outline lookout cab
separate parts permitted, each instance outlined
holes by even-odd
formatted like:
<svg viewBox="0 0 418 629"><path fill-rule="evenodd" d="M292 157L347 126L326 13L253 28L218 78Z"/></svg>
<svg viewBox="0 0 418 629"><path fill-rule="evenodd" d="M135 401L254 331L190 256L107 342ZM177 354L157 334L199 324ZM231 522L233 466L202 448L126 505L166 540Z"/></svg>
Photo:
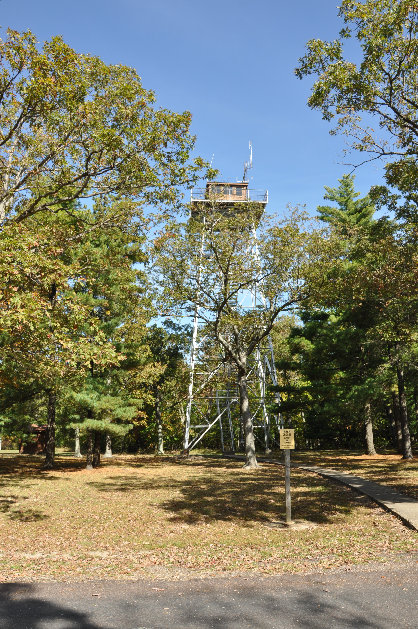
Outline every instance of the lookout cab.
<svg viewBox="0 0 418 629"><path fill-rule="evenodd" d="M197 218L200 212L204 209L208 210L212 207L222 212L231 213L243 211L250 206L260 219L268 202L268 192L249 189L249 181L234 182L216 181L208 181L205 188L199 188L191 190L191 213L194 218Z"/></svg>

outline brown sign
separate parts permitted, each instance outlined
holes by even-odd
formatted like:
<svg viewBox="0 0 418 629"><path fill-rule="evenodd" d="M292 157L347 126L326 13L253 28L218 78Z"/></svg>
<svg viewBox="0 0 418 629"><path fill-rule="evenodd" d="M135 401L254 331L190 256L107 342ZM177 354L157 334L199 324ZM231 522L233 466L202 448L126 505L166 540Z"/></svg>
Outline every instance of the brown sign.
<svg viewBox="0 0 418 629"><path fill-rule="evenodd" d="M295 449L294 430L295 429L280 429L280 449Z"/></svg>

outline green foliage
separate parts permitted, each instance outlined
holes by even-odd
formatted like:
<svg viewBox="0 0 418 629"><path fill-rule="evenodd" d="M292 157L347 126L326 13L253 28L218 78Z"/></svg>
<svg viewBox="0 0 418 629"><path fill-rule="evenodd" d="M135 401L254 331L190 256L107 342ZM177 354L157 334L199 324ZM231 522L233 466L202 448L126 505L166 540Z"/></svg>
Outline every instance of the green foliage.
<svg viewBox="0 0 418 629"><path fill-rule="evenodd" d="M320 219L338 228L343 233L347 235L348 231L354 227L360 227L369 225L375 210L374 206L369 196L359 199L360 193L354 191L354 176L348 175L344 175L339 181L340 186L335 188L325 186L326 192L324 199L337 203L337 207L333 206L318 206L318 211Z"/></svg>
<svg viewBox="0 0 418 629"><path fill-rule="evenodd" d="M21 33L9 30L7 39L0 42L0 127L1 131L0 172L4 184L0 196L0 222L21 222L41 212L54 212L58 206L63 211L71 211L71 203L76 200L108 196L154 204L178 202L178 185L193 182L205 163L199 158L189 163L189 154L195 140L189 133L191 118L190 112L177 114L165 109L156 109L154 93L143 88L139 77L134 69L121 65L107 65L100 58L77 53L56 36L40 48L32 32Z"/></svg>
<svg viewBox="0 0 418 629"><path fill-rule="evenodd" d="M193 183L206 166L201 158L189 159L195 139L189 134L190 113L178 114L155 106L155 94L143 88L136 71L121 65L107 65L98 58L75 52L57 36L40 47L34 35L9 30L5 41L0 41L0 175L3 183L0 198L0 407L6 409L17 428L37 394L43 401L47 392L58 394L58 422L64 435L68 426L68 406L71 395L81 395L70 413L112 432L124 432L126 423L144 419L143 403L151 399L150 385L161 372L161 365L154 364L146 339L146 324L153 314L146 273L142 270L146 260L143 250L144 235L150 220L142 212L153 204L160 219L165 210L180 209L181 185Z"/></svg>
<svg viewBox="0 0 418 629"><path fill-rule="evenodd" d="M313 293L323 281L324 262L330 262L335 246L326 236L326 231L315 228L312 221L295 209L285 220L266 224L258 223L258 235L252 230L259 218L259 208L250 205L230 216L211 207L202 208L198 217L186 225L174 224L155 242L156 282L160 287L163 307L181 313L193 314L196 303L199 307L199 316L208 334L237 365L240 361L240 355L249 356L258 343L268 334L279 314L291 310ZM263 287L264 302L259 301L251 308L251 291L256 284ZM257 251L257 255L251 255L249 251Z"/></svg>
<svg viewBox="0 0 418 629"><path fill-rule="evenodd" d="M417 251L412 227L384 219L376 221L372 219L373 208L368 197L357 200L352 177L344 176L338 188L327 188L326 198L337 202L337 207L327 206L318 208L322 220L331 224L341 243L340 255L322 289L300 314L302 324L294 326L279 344L276 340L282 412L296 417L303 412L306 422L301 428L305 439L312 446L358 447L362 443L365 420L369 411L373 420L377 445L387 445L394 439L388 421L388 412L397 389L397 363L402 364L406 374L406 385L411 403L416 373L415 362L411 353L416 351L416 315L418 311L414 287L416 283Z"/></svg>
<svg viewBox="0 0 418 629"><path fill-rule="evenodd" d="M416 88L418 76L418 15L416 5L409 0L342 0L338 13L344 22L344 28L340 31L339 38L330 43L315 39L308 42L306 55L301 58L295 74L300 78L309 75L317 75L308 103L311 108L320 110L325 120L339 119L335 131L342 130L351 138L351 145L355 150L368 153L372 160L380 157L391 160L386 166L386 180L389 185L397 186L403 193L417 192L418 121L417 117L418 105ZM354 37L360 46L361 57L358 63L347 58L344 49L345 41ZM379 130L369 123L370 116L378 121Z"/></svg>
<svg viewBox="0 0 418 629"><path fill-rule="evenodd" d="M304 434L308 442L323 447L331 446L346 447L360 447L363 441L365 404L372 403L375 418L385 417L385 405L388 401L388 392L382 368L385 362L384 348L367 340L367 332L372 320L367 317L365 311L359 318L359 313L347 309L345 313L338 314L307 312L301 313L302 326L295 327L288 338L289 348L293 358L293 369L298 370L306 385L302 389L296 390L299 407L304 411L306 420ZM378 434L387 437L385 429Z"/></svg>
<svg viewBox="0 0 418 629"><path fill-rule="evenodd" d="M78 427L83 434L89 431L100 432L118 436L124 435L133 427L130 423L137 413L138 401L129 399L123 391L119 394L111 389L107 381L92 378L87 380L82 391L68 391L67 405L73 409L68 417L71 421L70 428Z"/></svg>

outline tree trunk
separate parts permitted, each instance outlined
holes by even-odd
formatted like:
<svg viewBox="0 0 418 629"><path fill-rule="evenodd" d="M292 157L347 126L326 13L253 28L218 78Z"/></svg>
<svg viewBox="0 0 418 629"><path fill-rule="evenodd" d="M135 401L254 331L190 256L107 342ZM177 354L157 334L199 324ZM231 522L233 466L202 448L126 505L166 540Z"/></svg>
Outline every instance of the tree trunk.
<svg viewBox="0 0 418 629"><path fill-rule="evenodd" d="M183 426L185 423L185 414L184 409L182 404L180 403L178 406L179 410L179 414L180 422Z"/></svg>
<svg viewBox="0 0 418 629"><path fill-rule="evenodd" d="M90 470L93 469L93 433L90 429L90 431L88 431L87 444L86 465L86 469Z"/></svg>
<svg viewBox="0 0 418 629"><path fill-rule="evenodd" d="M55 433L56 399L56 395L55 391L49 391L48 394L47 423L47 434L45 450L45 460L43 465L43 469L51 469L54 467L55 459Z"/></svg>
<svg viewBox="0 0 418 629"><path fill-rule="evenodd" d="M97 431L94 431L94 446L93 451L92 464L94 468L98 467L100 464L100 453L101 437L101 433Z"/></svg>
<svg viewBox="0 0 418 629"><path fill-rule="evenodd" d="M399 400L397 394L394 392L392 392L392 401L393 419L395 427L395 434L397 450L402 455L402 431L400 419L400 415Z"/></svg>
<svg viewBox="0 0 418 629"><path fill-rule="evenodd" d="M270 455L272 451L270 447L270 423L269 418L267 412L265 412L264 417L264 435L265 449L265 453L266 455Z"/></svg>
<svg viewBox="0 0 418 629"><path fill-rule="evenodd" d="M74 453L76 458L81 458L80 441L80 431L78 427L76 428L75 429L75 453Z"/></svg>
<svg viewBox="0 0 418 629"><path fill-rule="evenodd" d="M404 376L403 369L398 358L396 364L399 401L400 420L402 432L402 452L404 460L413 458L411 442L409 430L407 404L405 391Z"/></svg>
<svg viewBox="0 0 418 629"><path fill-rule="evenodd" d="M396 442L397 435L396 430L396 425L394 417L393 410L390 404L387 404L385 408L386 416L389 427L390 426L392 438L392 442L395 447L396 447L397 443Z"/></svg>
<svg viewBox="0 0 418 629"><path fill-rule="evenodd" d="M155 398L155 407L154 407L157 426L157 455L164 455L163 431L161 411L160 406L160 392L157 390Z"/></svg>
<svg viewBox="0 0 418 629"><path fill-rule="evenodd" d="M366 402L364 410L365 416L365 434L367 450L367 454L371 456L376 455L376 451L374 445L373 427L371 410L371 406L370 402Z"/></svg>
<svg viewBox="0 0 418 629"><path fill-rule="evenodd" d="M105 452L103 456L106 458L111 458L112 456L112 449L111 436L107 433L106 432L105 441L106 445L105 448Z"/></svg>
<svg viewBox="0 0 418 629"><path fill-rule="evenodd" d="M258 467L258 463L256 458L253 425L249 404L247 385L247 374L245 369L239 369L238 374L238 384L240 399L240 407L241 419L245 435L245 446L246 462L244 467L248 469Z"/></svg>
<svg viewBox="0 0 418 629"><path fill-rule="evenodd" d="M238 449L241 453L245 451L245 440L243 423L241 420L239 423L238 448Z"/></svg>

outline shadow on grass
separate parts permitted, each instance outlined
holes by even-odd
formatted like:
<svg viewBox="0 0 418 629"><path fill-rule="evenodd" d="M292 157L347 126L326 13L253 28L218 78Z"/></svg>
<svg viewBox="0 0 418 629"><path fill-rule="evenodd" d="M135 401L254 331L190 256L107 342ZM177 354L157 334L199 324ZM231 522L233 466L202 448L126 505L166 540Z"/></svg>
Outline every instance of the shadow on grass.
<svg viewBox="0 0 418 629"><path fill-rule="evenodd" d="M50 517L39 510L31 508L16 508L23 500L27 500L28 497L12 495L4 495L0 497L0 512L5 513L10 520L25 522L32 522L45 520Z"/></svg>
<svg viewBox="0 0 418 629"><path fill-rule="evenodd" d="M85 457L77 458L71 453L61 453L55 456L55 464L52 470L44 470L42 466L44 462L44 456L34 455L4 454L0 451L0 476L3 477L10 475L22 478L36 476L54 480L53 472L78 472L86 468L86 462ZM159 456L151 455L114 455L113 457L107 458L102 457L100 465L98 469L103 469L107 467L131 467L135 468L150 467L160 467L166 464L183 464L185 459L178 455ZM210 466L209 462L205 461Z"/></svg>
<svg viewBox="0 0 418 629"><path fill-rule="evenodd" d="M169 518L172 522L191 524L214 521L237 522L251 526L257 523L268 522L278 519L280 513L284 513L284 471L279 468L262 467L253 472L241 472L234 463L219 461L211 465L211 473L202 473L201 461L197 465L200 473L191 478L182 479L169 476L147 479L132 475L116 476L108 477L104 482L92 481L88 484L103 493L150 492L150 499L158 498L157 504L170 514ZM295 470L292 474L292 487L293 517L323 524L333 522L340 515L348 514L360 506L366 505L371 509L378 509L368 498L360 500L348 489L311 474ZM194 465L190 461L186 465ZM165 497L166 492L171 495Z"/></svg>
<svg viewBox="0 0 418 629"><path fill-rule="evenodd" d="M353 475L359 476L390 487L397 491L418 500L418 490L416 480L414 481L418 475L418 461L416 457L412 460L403 460L401 456L391 452L384 453L387 457L379 456L367 456L360 452L356 453L348 451L325 451L316 453L308 452L297 452L293 458L294 462L298 464L313 465L330 468ZM411 478L410 482L406 481L407 476Z"/></svg>
<svg viewBox="0 0 418 629"><path fill-rule="evenodd" d="M40 477L50 480L56 480L52 473L61 471L70 472L80 471L87 465L82 459L72 458L73 459L56 457L55 467L51 470L45 470L41 468L44 462L44 457L37 455L17 455L13 456L0 456L0 474L2 478L7 477L22 480L26 478Z"/></svg>
<svg viewBox="0 0 418 629"><path fill-rule="evenodd" d="M167 511L170 521L189 524L214 521L238 522L251 526L255 523L276 520L284 513L284 470L280 467L264 465L252 472L239 469L241 464L236 461L221 458L194 456L187 458L176 456L141 456L116 457L105 461L100 469L107 474L99 474L94 481L94 470L87 484L100 492L125 493L146 492L152 502ZM292 505L293 517L323 524L333 521L365 504L371 509L378 509L370 500L359 502L350 490L310 473L295 469L292 472ZM0 459L0 472L4 474L0 486L31 487L30 479L69 480L65 476L43 471L39 467L39 457L16 457ZM37 521L45 518L41 512L24 508L12 502L7 495L1 497L0 509L10 517L20 521ZM57 472L72 472L84 470L84 460L66 458L57 460ZM158 468L163 470L163 475L141 477L138 468ZM125 474L115 475L122 468L127 470ZM114 476L109 475L112 469L116 470Z"/></svg>
<svg viewBox="0 0 418 629"><path fill-rule="evenodd" d="M12 457L0 457L0 500L0 513L4 513L10 519L14 521L25 522L35 522L49 519L49 516L38 509L22 506L23 502L29 497L18 493L21 490L31 491L31 481L39 479L51 481L59 480L63 480L61 477L55 476L49 471L40 470L41 457L16 455ZM15 488L17 494L10 493Z"/></svg>

